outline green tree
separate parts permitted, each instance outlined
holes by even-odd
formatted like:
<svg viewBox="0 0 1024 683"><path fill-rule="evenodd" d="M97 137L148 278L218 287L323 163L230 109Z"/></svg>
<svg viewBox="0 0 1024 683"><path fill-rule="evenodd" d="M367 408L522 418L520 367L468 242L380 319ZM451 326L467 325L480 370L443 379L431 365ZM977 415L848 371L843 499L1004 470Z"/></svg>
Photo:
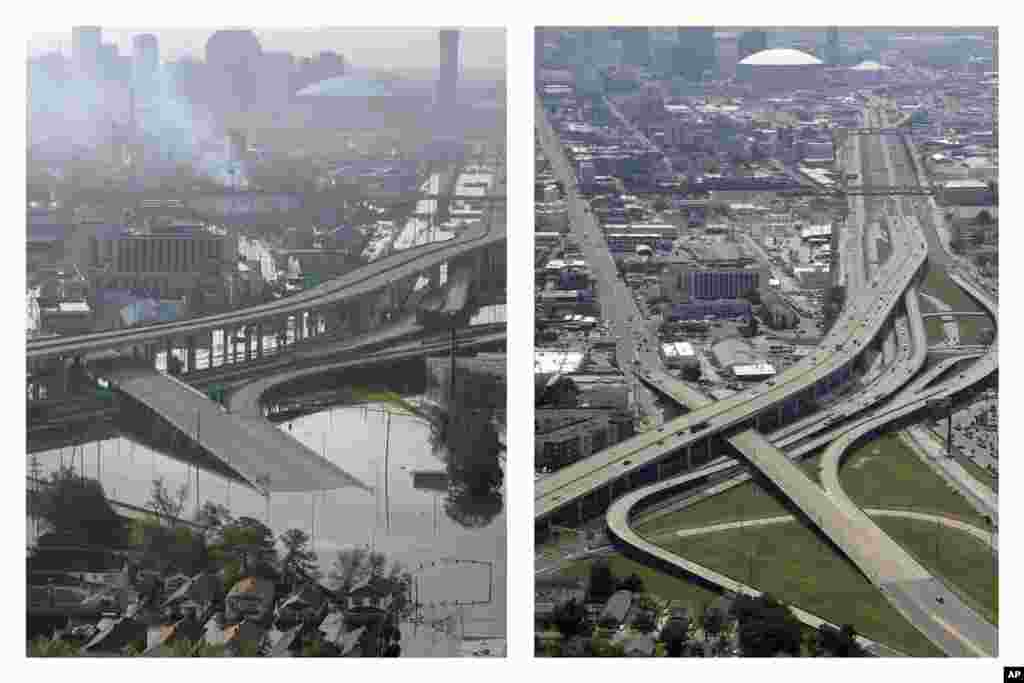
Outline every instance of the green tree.
<svg viewBox="0 0 1024 683"><path fill-rule="evenodd" d="M330 580L334 582L341 593L347 593L352 587L365 579L369 574L367 559L370 551L364 547L354 547L338 551L328 574Z"/></svg>
<svg viewBox="0 0 1024 683"><path fill-rule="evenodd" d="M866 656L865 650L856 642L857 632L851 624L844 624L838 630L824 624L819 627L816 635L817 647L819 651L827 652L836 657L862 657Z"/></svg>
<svg viewBox="0 0 1024 683"><path fill-rule="evenodd" d="M647 634L653 632L656 627L654 612L647 610L643 610L638 613L633 622L633 626L642 633Z"/></svg>
<svg viewBox="0 0 1024 683"><path fill-rule="evenodd" d="M606 602L616 590L616 581L609 564L603 560L599 560L591 566L588 588L588 602Z"/></svg>
<svg viewBox="0 0 1024 683"><path fill-rule="evenodd" d="M689 381L694 382L699 381L702 377L702 372L699 365L689 365L683 367L681 374L683 379Z"/></svg>
<svg viewBox="0 0 1024 683"><path fill-rule="evenodd" d="M689 639L689 635L686 623L681 619L671 619L665 626L662 631L660 637L665 644L666 654L669 657L682 657L687 643Z"/></svg>
<svg viewBox="0 0 1024 683"><path fill-rule="evenodd" d="M739 637L744 656L765 657L787 654L795 657L800 655L801 635L801 626L788 607L776 600L770 595L765 594L757 598L742 596L736 600L735 611L740 623Z"/></svg>
<svg viewBox="0 0 1024 683"><path fill-rule="evenodd" d="M203 535L187 527L181 526L170 528L164 526L155 518L131 520L130 528L131 543L143 552L141 563L144 567L158 570L162 572L175 569L188 575L192 575L207 568L209 559L206 541Z"/></svg>
<svg viewBox="0 0 1024 683"><path fill-rule="evenodd" d="M277 566L278 560L273 533L266 525L254 518L243 516L230 522L224 526L218 541L210 547L210 556L214 563L225 570L225 589L229 590L239 578L246 576L256 576L276 580L279 574Z"/></svg>
<svg viewBox="0 0 1024 683"><path fill-rule="evenodd" d="M79 476L71 467L62 467L50 475L49 480L29 496L30 512L39 518L45 531L40 537L30 563L33 570L65 569L73 568L105 570L112 561L108 548L126 547L128 536L124 520L111 508L99 481Z"/></svg>
<svg viewBox="0 0 1024 683"><path fill-rule="evenodd" d="M195 522L200 525L206 528L206 534L208 542L212 542L220 540L224 527L233 522L233 517L227 507L211 501L206 501L200 508L195 516Z"/></svg>
<svg viewBox="0 0 1024 683"><path fill-rule="evenodd" d="M183 484L173 493L169 491L165 484L163 476L153 478L150 498L145 507L153 511L159 521L168 527L175 527L181 518L184 507L189 494L189 487L187 483Z"/></svg>
<svg viewBox="0 0 1024 683"><path fill-rule="evenodd" d="M307 579L319 580L321 574L317 561L317 554L309 549L310 537L300 529L292 528L284 532L278 539L284 547L285 551L281 561L281 570L285 579L294 585Z"/></svg>
<svg viewBox="0 0 1024 683"><path fill-rule="evenodd" d="M618 590L626 590L635 593L642 593L644 585L642 580L636 573L632 573L618 583Z"/></svg>
<svg viewBox="0 0 1024 683"><path fill-rule="evenodd" d="M583 605L576 602L577 600L573 599L565 603L556 607L552 619L554 625L564 637L566 639L583 634L585 630L585 621L586 613Z"/></svg>
<svg viewBox="0 0 1024 683"><path fill-rule="evenodd" d="M701 616L701 624L705 635L705 639L716 636L721 633L724 626L725 617L720 610L713 608L707 608Z"/></svg>

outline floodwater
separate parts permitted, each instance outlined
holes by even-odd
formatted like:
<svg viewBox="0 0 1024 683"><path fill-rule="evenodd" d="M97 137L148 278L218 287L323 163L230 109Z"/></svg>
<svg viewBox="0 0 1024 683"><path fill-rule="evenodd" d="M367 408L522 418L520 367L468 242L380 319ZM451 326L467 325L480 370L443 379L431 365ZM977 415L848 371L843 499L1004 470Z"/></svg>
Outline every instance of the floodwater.
<svg viewBox="0 0 1024 683"><path fill-rule="evenodd" d="M384 405L340 406L282 423L279 427L372 487L372 493L355 487L314 493L274 493L269 500L249 489L193 467L133 441L124 436L36 454L44 476L64 463L99 479L110 499L139 506L147 504L154 477L163 477L169 491L187 485L188 493L184 515L190 517L198 502L213 501L227 506L235 517L248 516L265 521L277 536L290 527L309 532L325 575L337 550L360 545L383 553L415 575L419 601L425 605L422 624L408 624L402 647L409 654L458 656L471 640L504 638L506 618L506 524L502 500L485 515L476 510L459 510L466 500L447 501L445 451L433 452L430 425L420 417L398 413L396 408ZM414 486L413 472L431 471L430 482Z"/></svg>

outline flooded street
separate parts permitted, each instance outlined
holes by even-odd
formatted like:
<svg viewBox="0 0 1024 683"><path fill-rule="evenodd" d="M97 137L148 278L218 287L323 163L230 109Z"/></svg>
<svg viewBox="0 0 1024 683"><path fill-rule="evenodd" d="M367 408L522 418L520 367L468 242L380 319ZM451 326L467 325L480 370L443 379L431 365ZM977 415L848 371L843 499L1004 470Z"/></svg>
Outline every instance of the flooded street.
<svg viewBox="0 0 1024 683"><path fill-rule="evenodd" d="M169 491L188 486L184 516L191 517L198 503L212 501L227 506L234 517L249 516L265 522L278 535L292 527L309 533L322 571L326 574L338 550L359 545L386 554L391 561L400 563L415 576L418 599L424 606L421 623L408 625L416 644L409 642L409 650L461 649L462 637L503 637L505 628L505 519L502 500L482 515L478 510L463 510L465 496L450 500L444 450L433 451L430 424L422 417L399 413L396 407L373 404L362 406L341 406L282 423L279 427L372 487L372 492L351 488L315 493L274 493L269 500L251 489L206 472L197 473L193 467L123 436L36 454L43 477L65 464L100 480L109 498L143 508L149 499L153 479L163 477Z"/></svg>

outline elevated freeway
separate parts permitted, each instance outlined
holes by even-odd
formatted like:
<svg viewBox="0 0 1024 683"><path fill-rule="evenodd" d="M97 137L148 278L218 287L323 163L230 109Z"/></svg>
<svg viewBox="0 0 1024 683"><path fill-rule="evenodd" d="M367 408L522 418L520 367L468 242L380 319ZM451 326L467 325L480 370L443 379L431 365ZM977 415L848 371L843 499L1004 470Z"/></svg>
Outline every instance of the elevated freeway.
<svg viewBox="0 0 1024 683"><path fill-rule="evenodd" d="M175 339L193 339L216 330L231 330L293 316L306 320L306 316L325 312L346 302L389 287L454 260L467 253L499 245L506 240L505 219L495 220L494 211L487 213L486 220L470 227L456 238L445 242L423 245L388 256L316 287L277 301L219 314L145 327L35 340L30 340L27 345L27 357L29 365L51 358L82 356L91 352L126 349L144 349ZM306 325L300 324L300 338Z"/></svg>
<svg viewBox="0 0 1024 683"><path fill-rule="evenodd" d="M759 432L749 428L725 437L742 455L744 459L759 469L876 584L888 586L922 585L934 578L866 516L853 514L839 501L832 500L831 494L815 485ZM867 340L873 339L891 312L899 293L911 286L926 258L927 246L919 231L908 229L891 236L893 255L878 272L870 290L856 293L825 340L825 347L839 339L828 359L812 358L806 368L792 368L767 385L794 383L796 389L807 383L818 386L820 367L830 371L847 368L842 357L854 352L845 349L851 340L858 342L857 332L863 332ZM663 440L654 443L661 451L650 455L638 442L622 444L634 450L611 455L605 451L538 482L534 516L541 520L565 507L566 502L576 503L580 519L590 498L605 487L609 504L617 493L613 481L621 478L614 465L630 468L635 460L623 458L627 453L640 460L648 470L643 484L663 478L659 458L683 446L688 449L696 432L704 432L700 438L706 438L718 424L725 410L706 416L720 418L712 423L707 420L693 423L703 408L665 426L688 426L689 431L674 431L671 446ZM994 654L994 650L976 646L968 636L945 624L958 640L955 646L932 634L919 624L919 628L948 653ZM755 397L730 397L735 405L725 409L747 409L747 416L759 409ZM913 319L919 340L916 363L923 362L920 312L915 309ZM564 182L572 199L575 177L565 177ZM887 153L883 152L890 178L894 175ZM541 110L538 116L544 128L551 129ZM624 491L634 487L627 477ZM889 599L897 603L904 593ZM907 229L917 224L904 223Z"/></svg>
<svg viewBox="0 0 1024 683"><path fill-rule="evenodd" d="M751 427L759 416L771 412L780 416L786 404L798 405L801 397L808 401L821 387L838 384L849 377L852 365L866 345L879 333L902 294L917 275L926 258L925 242L918 235L900 234L894 240L894 252L879 274L869 294L853 299L824 339L817 352L796 364L770 381L717 402L706 404L654 431L639 435L565 468L538 481L535 493L535 519L544 520L574 505L577 510L569 513L569 519L580 518L592 504L602 507L615 495L615 482L626 479L621 486L627 490L633 487L632 476L636 476L640 483L661 478L671 455L695 447L709 449L708 437L739 428ZM541 141L573 204L582 203L576 191L575 178L542 108L537 106ZM677 392L675 397L683 405L693 397ZM578 212L588 213L583 206Z"/></svg>
<svg viewBox="0 0 1024 683"><path fill-rule="evenodd" d="M325 349L311 350L259 367L258 379L245 381L231 392L227 410L184 382L148 367L125 367L104 372L104 377L118 389L151 409L216 460L219 467L263 493L330 490L352 486L369 490L367 485L278 428L264 417L258 398L268 389L293 379L343 369L402 360L450 351L451 339L447 333L419 338L400 324L392 326L386 334L378 332ZM489 325L463 332L458 340L459 349L495 344L505 340L505 325ZM193 382L200 385L231 380L222 373L213 376L200 374ZM386 349L369 350L387 343Z"/></svg>

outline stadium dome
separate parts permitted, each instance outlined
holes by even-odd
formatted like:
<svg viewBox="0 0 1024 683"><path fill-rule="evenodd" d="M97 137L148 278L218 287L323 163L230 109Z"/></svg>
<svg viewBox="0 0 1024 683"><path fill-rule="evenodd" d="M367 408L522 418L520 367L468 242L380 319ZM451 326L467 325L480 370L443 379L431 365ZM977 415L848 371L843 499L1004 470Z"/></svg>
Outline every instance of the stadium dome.
<svg viewBox="0 0 1024 683"><path fill-rule="evenodd" d="M846 80L850 85L859 86L876 84L886 80L892 69L875 61L868 60L849 68L846 74Z"/></svg>
<svg viewBox="0 0 1024 683"><path fill-rule="evenodd" d="M858 71L886 71L891 69L891 67L886 66L874 61L866 60L855 66L851 67L851 70Z"/></svg>
<svg viewBox="0 0 1024 683"><path fill-rule="evenodd" d="M807 53L798 50L786 48L776 48L760 51L748 56L737 64L736 71L737 80L748 83L756 90L763 92L788 91L812 89L819 87L824 76L825 65L821 60Z"/></svg>
<svg viewBox="0 0 1024 683"><path fill-rule="evenodd" d="M312 84L304 88L297 93L298 96L320 96L343 97L386 97L394 94L388 84L382 81L368 79L356 76L340 76L323 80Z"/></svg>
<svg viewBox="0 0 1024 683"><path fill-rule="evenodd" d="M750 55L737 64L744 65L767 65L788 66L811 65L823 65L822 61L812 55L798 50L786 48L774 48L760 51Z"/></svg>

